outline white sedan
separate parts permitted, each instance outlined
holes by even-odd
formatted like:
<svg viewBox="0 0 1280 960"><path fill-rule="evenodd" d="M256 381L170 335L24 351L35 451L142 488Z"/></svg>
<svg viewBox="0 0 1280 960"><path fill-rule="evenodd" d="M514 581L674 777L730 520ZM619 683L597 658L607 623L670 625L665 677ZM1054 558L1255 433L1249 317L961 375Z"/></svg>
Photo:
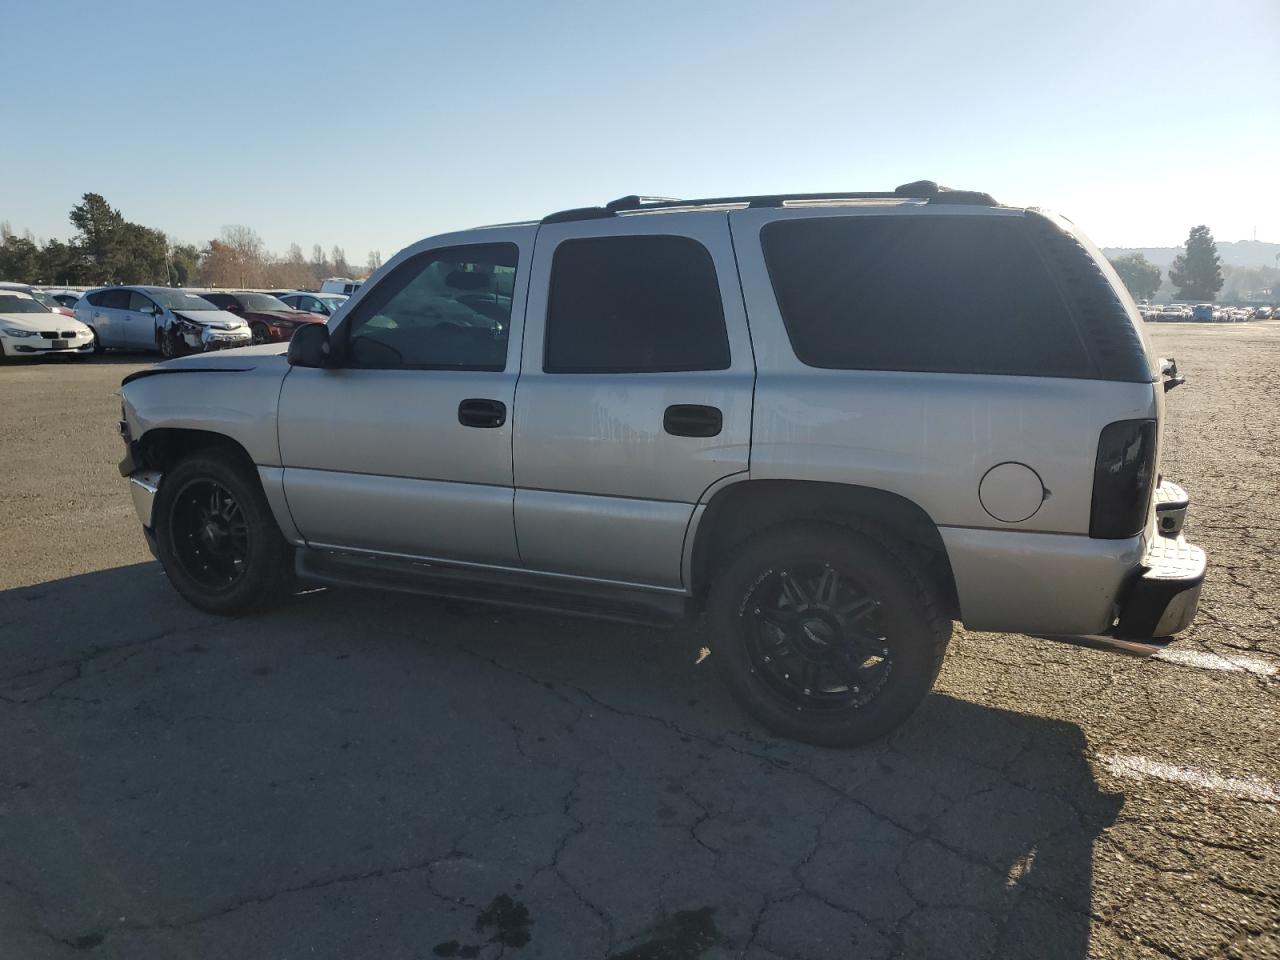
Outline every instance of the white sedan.
<svg viewBox="0 0 1280 960"><path fill-rule="evenodd" d="M75 319L52 311L29 294L11 289L0 289L0 360L25 356L48 355L82 355L92 353L94 348L93 333L86 325Z"/></svg>

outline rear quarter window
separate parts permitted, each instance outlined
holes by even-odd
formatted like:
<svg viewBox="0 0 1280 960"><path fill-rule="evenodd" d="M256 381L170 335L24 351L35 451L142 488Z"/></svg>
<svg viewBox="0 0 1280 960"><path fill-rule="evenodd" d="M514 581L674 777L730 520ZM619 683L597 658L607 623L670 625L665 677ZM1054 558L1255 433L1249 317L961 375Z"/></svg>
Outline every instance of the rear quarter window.
<svg viewBox="0 0 1280 960"><path fill-rule="evenodd" d="M1052 276L1020 218L952 215L899 215L780 220L765 225L761 235L764 255L777 301L795 354L805 365L836 369L936 372L1087 378L1094 376L1090 355Z"/></svg>

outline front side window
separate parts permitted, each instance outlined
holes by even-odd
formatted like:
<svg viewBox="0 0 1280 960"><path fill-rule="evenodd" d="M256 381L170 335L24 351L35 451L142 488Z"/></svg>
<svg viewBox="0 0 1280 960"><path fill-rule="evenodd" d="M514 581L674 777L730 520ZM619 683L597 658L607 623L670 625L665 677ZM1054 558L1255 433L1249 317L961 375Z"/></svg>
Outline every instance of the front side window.
<svg viewBox="0 0 1280 960"><path fill-rule="evenodd" d="M1008 217L948 215L900 215L778 220L764 226L761 235L764 255L780 312L797 359L809 366L839 369L1023 375L1058 377L1091 377L1091 360L1071 315L1022 220Z"/></svg>
<svg viewBox="0 0 1280 960"><path fill-rule="evenodd" d="M633 236L567 240L557 247L552 264L543 371L555 373L635 373L728 369L730 353L715 266L707 249L695 240L674 236Z"/></svg>
<svg viewBox="0 0 1280 960"><path fill-rule="evenodd" d="M128 309L133 312L146 312L154 310L154 304L148 297L136 291L129 292L129 300Z"/></svg>
<svg viewBox="0 0 1280 960"><path fill-rule="evenodd" d="M475 370L502 371L506 364L513 287L519 248L513 244L499 243L456 247L422 253L401 263L366 296L347 324L347 365L357 367Z"/></svg>

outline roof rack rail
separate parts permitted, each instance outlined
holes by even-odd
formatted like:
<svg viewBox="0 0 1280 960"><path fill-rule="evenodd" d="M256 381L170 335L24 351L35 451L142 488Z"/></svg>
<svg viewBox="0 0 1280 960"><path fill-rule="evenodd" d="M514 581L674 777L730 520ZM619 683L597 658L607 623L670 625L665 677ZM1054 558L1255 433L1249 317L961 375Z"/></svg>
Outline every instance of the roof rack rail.
<svg viewBox="0 0 1280 960"><path fill-rule="evenodd" d="M877 199L921 199L931 203L941 203L998 206L997 201L989 194L983 192L951 189L931 181L923 180L904 184L889 192L851 192L843 191L766 195L752 195L691 199L682 199L634 195L618 198L602 206L576 208L552 213L542 219L545 224L612 217L624 212L738 205L754 208L777 208L789 202Z"/></svg>

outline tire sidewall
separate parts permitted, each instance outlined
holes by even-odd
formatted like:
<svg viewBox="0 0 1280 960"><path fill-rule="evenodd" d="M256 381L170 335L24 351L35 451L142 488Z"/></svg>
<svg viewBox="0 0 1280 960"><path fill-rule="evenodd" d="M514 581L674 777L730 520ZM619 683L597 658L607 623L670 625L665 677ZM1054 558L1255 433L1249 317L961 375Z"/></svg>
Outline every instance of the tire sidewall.
<svg viewBox="0 0 1280 960"><path fill-rule="evenodd" d="M849 746L879 738L903 722L917 707L932 687L950 631L948 621L938 619L937 606L923 578L882 542L865 533L825 524L804 523L787 526L753 538L723 569L713 585L709 605L712 659L734 698L771 731L795 739L826 746ZM754 614L749 605L753 589L774 572L802 563L824 563L855 574L861 586L882 602L881 616L891 653L891 671L883 689L866 704L839 711L813 711L797 709L755 672L744 635L754 627Z"/></svg>
<svg viewBox="0 0 1280 960"><path fill-rule="evenodd" d="M249 611L264 602L271 586L279 581L288 550L257 482L242 469L217 456L199 456L180 463L163 477L154 505L157 554L172 585L191 604L210 613L231 615ZM234 584L224 588L211 588L199 583L186 572L175 551L172 517L178 495L191 481L200 479L212 480L228 490L244 512L249 532L249 550L244 572Z"/></svg>

